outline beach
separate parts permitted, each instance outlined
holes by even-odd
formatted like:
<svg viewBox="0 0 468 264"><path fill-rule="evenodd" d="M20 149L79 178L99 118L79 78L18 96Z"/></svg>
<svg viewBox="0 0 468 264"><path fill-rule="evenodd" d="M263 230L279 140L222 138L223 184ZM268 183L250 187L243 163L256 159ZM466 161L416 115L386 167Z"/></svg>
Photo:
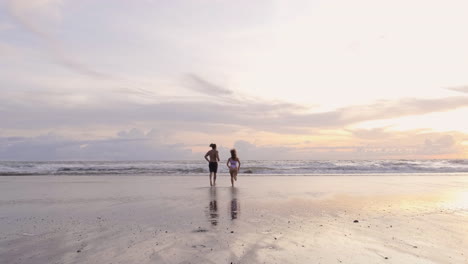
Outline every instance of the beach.
<svg viewBox="0 0 468 264"><path fill-rule="evenodd" d="M209 176L131 176L16 176L0 177L0 263L243 263L468 263L468 174L402 174L380 175L268 176L240 175L235 188L231 188L228 175L218 175L217 187L209 187Z"/></svg>

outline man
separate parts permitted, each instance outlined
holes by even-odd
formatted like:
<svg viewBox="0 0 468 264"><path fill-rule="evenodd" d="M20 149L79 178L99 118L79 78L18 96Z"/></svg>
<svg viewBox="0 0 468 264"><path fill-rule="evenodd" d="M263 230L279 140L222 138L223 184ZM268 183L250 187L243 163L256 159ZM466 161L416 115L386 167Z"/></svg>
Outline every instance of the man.
<svg viewBox="0 0 468 264"><path fill-rule="evenodd" d="M210 179L210 186L215 186L216 182L216 176L218 165L218 161L220 161L218 152L216 149L216 144L212 143L211 142L210 146L212 149L206 153L205 158L209 163ZM212 182L212 175L214 176ZM208 158L209 156L209 160Z"/></svg>

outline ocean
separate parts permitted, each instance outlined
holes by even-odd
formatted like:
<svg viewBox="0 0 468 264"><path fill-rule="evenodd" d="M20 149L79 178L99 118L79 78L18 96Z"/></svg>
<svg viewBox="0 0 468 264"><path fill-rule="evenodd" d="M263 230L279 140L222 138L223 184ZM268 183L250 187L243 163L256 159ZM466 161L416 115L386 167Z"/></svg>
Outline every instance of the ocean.
<svg viewBox="0 0 468 264"><path fill-rule="evenodd" d="M374 174L378 175L387 174L399 174L404 173L414 175L418 174L445 173L449 174L468 173L468 160L457 160L332 160L277 160L273 161L259 160L248 160L242 161L240 174L253 175L325 175ZM0 176L16 176L55 175L60 176L75 175L143 175L147 176L176 175L180 176L187 175L208 175L208 164L205 160L187 161L56 161L38 162L0 161ZM229 173L225 163L221 162L218 169L219 174Z"/></svg>

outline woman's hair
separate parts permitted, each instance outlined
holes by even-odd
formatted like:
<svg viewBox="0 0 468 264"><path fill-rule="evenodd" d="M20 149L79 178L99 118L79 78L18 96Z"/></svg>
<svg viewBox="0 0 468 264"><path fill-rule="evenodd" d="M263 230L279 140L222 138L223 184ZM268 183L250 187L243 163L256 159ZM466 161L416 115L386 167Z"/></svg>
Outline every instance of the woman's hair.
<svg viewBox="0 0 468 264"><path fill-rule="evenodd" d="M232 159L237 159L237 154L236 149L232 149L230 150L231 156Z"/></svg>
<svg viewBox="0 0 468 264"><path fill-rule="evenodd" d="M209 145L212 149L216 149L216 144L212 143Z"/></svg>

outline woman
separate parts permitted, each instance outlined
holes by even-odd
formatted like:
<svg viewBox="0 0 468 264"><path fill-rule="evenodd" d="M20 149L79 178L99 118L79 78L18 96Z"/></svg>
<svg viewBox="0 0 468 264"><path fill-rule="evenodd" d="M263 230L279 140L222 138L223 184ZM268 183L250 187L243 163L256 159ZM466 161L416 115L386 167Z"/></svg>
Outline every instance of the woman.
<svg viewBox="0 0 468 264"><path fill-rule="evenodd" d="M234 149L230 150L231 156L228 160L227 163L231 177L231 182L233 188L234 186L234 181L237 181L237 175L241 164L239 159L237 156L236 150Z"/></svg>

